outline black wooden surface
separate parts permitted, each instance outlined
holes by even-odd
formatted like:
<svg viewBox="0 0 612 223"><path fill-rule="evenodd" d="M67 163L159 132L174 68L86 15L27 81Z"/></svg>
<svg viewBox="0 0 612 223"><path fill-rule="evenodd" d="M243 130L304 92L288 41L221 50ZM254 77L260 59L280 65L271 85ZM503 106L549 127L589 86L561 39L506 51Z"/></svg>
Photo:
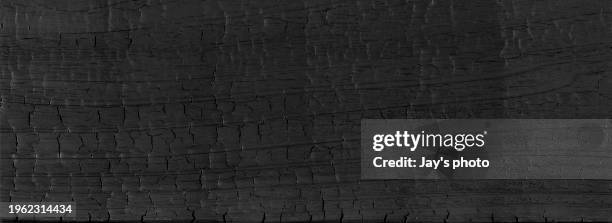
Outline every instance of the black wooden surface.
<svg viewBox="0 0 612 223"><path fill-rule="evenodd" d="M612 181L598 180L364 181L359 176L359 122L365 118L609 118L612 113L612 2L604 0L535 0L327 1L213 1L0 1L0 95L1 201L77 201L77 221L197 220L234 222L341 221L612 221Z"/></svg>

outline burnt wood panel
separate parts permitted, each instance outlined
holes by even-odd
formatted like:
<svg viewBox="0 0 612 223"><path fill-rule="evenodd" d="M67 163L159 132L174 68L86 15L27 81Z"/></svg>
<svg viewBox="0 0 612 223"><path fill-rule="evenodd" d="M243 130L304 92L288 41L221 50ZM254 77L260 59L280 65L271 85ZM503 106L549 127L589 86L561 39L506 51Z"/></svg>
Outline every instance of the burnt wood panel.
<svg viewBox="0 0 612 223"><path fill-rule="evenodd" d="M0 15L0 95L1 201L77 201L77 221L197 220L226 222L357 221L462 221L612 221L612 182L603 180L501 180L457 181L359 180L359 120L367 118L609 118L612 113L612 2L604 0L570 0L372 1L368 0L234 1L38 1L2 1Z"/></svg>

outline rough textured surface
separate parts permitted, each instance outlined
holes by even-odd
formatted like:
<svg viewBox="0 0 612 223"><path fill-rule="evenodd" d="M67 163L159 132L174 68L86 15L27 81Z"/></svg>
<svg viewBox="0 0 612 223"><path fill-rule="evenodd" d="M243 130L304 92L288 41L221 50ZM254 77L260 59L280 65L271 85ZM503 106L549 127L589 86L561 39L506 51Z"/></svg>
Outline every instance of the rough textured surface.
<svg viewBox="0 0 612 223"><path fill-rule="evenodd" d="M588 180L558 181L362 181L359 177L359 123L362 118L607 118L612 114L612 2L604 0L576 0L366 1L232 1L1 1L0 22L1 63L0 94L1 201L74 201L78 202L78 220L149 220L170 219L220 221L487 221L612 221L612 182Z"/></svg>

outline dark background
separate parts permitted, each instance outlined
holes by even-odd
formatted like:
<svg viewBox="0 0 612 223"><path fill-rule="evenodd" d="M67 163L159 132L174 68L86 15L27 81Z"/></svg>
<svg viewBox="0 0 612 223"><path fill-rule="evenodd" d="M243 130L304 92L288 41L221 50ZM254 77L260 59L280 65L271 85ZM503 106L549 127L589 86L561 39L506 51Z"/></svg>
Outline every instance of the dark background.
<svg viewBox="0 0 612 223"><path fill-rule="evenodd" d="M173 219L219 221L438 221L612 221L612 181L600 180L419 180L360 180L359 152L360 119L371 118L609 118L612 113L612 1L603 0L492 0L370 1L366 0L322 1L267 0L263 1L0 1L0 95L1 201L77 201L78 221L98 220L127 221Z"/></svg>

